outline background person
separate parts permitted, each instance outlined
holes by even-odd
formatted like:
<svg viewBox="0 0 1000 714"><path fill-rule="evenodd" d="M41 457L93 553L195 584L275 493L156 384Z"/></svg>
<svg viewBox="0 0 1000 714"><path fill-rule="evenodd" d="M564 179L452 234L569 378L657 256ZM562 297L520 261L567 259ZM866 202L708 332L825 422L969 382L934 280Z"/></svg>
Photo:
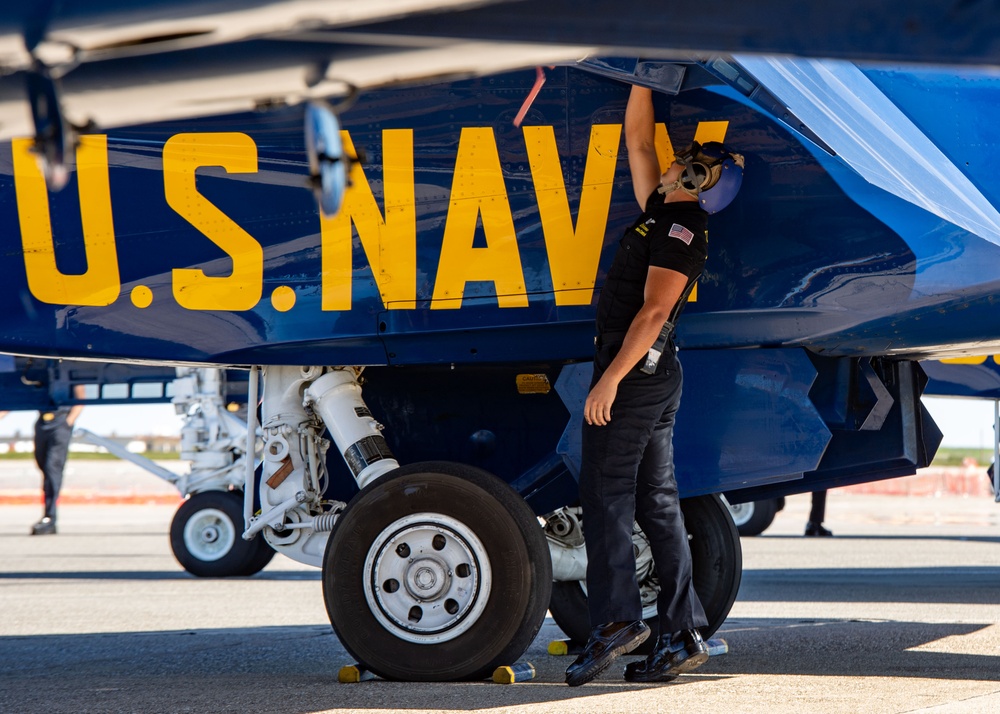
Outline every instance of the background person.
<svg viewBox="0 0 1000 714"><path fill-rule="evenodd" d="M829 537L834 536L832 532L824 527L825 513L827 494L826 490L812 492L811 508L809 519L806 526L804 535L808 537Z"/></svg>
<svg viewBox="0 0 1000 714"><path fill-rule="evenodd" d="M73 405L40 412L34 428L34 455L36 463L42 474L44 501L44 517L32 527L31 535L47 535L56 533L56 507L63 479L65 465L74 425L83 409L83 405ZM84 387L78 384L74 389L74 398L84 398Z"/></svg>

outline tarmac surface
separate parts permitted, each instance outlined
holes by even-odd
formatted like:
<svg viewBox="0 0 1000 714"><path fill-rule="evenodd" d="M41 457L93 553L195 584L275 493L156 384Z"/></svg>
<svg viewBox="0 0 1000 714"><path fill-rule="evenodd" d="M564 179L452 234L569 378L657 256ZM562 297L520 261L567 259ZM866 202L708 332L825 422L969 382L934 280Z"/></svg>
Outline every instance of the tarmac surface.
<svg viewBox="0 0 1000 714"><path fill-rule="evenodd" d="M91 502L74 497L61 506L58 536L28 537L41 507L20 500L39 485L31 461L0 464L0 712L272 712L379 711L598 712L716 711L765 713L912 712L957 713L1000 712L1000 507L987 497L909 497L830 492L827 525L836 533L833 539L801 538L810 496L793 496L764 536L743 539L744 575L738 600L720 633L731 650L670 685L634 685L623 682L617 665L591 684L571 689L561 682L571 658L547 655L547 643L564 636L549 618L524 659L536 665L536 679L510 686L486 682L417 684L376 681L340 685L337 670L352 662L331 630L322 600L319 572L279 555L256 577L223 580L197 579L185 573L171 555L167 534L178 501L164 482L120 462L69 462L67 492L94 496ZM107 493L129 494L118 501Z"/></svg>

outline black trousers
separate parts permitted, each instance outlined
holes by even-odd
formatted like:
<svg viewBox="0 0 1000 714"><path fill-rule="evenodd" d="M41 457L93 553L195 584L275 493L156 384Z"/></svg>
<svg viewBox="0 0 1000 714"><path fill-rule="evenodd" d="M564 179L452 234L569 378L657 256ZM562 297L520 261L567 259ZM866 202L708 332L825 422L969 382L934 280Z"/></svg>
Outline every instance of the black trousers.
<svg viewBox="0 0 1000 714"><path fill-rule="evenodd" d="M65 414L56 413L52 419L46 422L42 416L35 424L34 449L35 460L43 476L44 516L56 519L56 505L62 483L64 469L72 434L72 428L67 422Z"/></svg>
<svg viewBox="0 0 1000 714"><path fill-rule="evenodd" d="M660 635L707 625L704 609L693 587L691 556L674 474L672 435L682 389L682 371L672 344L664 353L656 374L647 375L634 368L620 383L608 425L602 426L583 425L583 446L580 487L588 564L587 579L591 626L618 621L634 621L642 618L642 606L638 589L632 540L633 522L637 522L649 539L661 590L657 601ZM600 347L595 357L593 387L615 355L620 345Z"/></svg>
<svg viewBox="0 0 1000 714"><path fill-rule="evenodd" d="M812 493L811 508L809 518L809 522L819 525L825 520L825 512L827 496L827 490L817 491Z"/></svg>

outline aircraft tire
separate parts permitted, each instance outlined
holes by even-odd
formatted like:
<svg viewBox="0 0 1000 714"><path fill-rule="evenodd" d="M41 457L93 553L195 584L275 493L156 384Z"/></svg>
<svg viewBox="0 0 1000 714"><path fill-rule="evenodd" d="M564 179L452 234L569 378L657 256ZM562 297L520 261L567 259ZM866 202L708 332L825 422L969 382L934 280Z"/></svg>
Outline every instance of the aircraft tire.
<svg viewBox="0 0 1000 714"><path fill-rule="evenodd" d="M717 494L687 498L681 501L692 554L694 584L708 619L708 626L700 629L706 639L716 632L728 616L738 592L742 574L742 551L738 533L725 503ZM590 627L586 592L582 581L554 582L550 610L556 623L570 639L579 644L584 644L589 637ZM658 631L658 618L651 607L652 615L644 619L655 635ZM647 654L655 643L655 637L651 637L634 652L638 654Z"/></svg>
<svg viewBox="0 0 1000 714"><path fill-rule="evenodd" d="M239 575L246 576L251 576L259 572L271 562L276 552L261 534L258 534L250 543L255 546L255 550L250 559L247 565Z"/></svg>
<svg viewBox="0 0 1000 714"><path fill-rule="evenodd" d="M551 595L551 562L544 534L529 506L506 483L483 470L459 463L429 462L401 467L366 487L347 505L328 541L323 564L323 595L331 622L345 649L364 667L386 679L410 681L446 681L479 679L489 676L497 666L513 664L531 644L543 623Z"/></svg>
<svg viewBox="0 0 1000 714"><path fill-rule="evenodd" d="M736 527L740 535L750 537L760 535L770 526L773 521L778 509L777 499L762 499L764 500L751 501L729 506Z"/></svg>
<svg viewBox="0 0 1000 714"><path fill-rule="evenodd" d="M249 575L260 570L273 556L273 550L259 537L252 541L243 541L243 502L242 491L205 491L191 495L179 508L173 519L170 530L170 542L175 557L184 569L195 576L204 577L228 577ZM264 556L260 554L261 542L272 554L255 570L251 570Z"/></svg>

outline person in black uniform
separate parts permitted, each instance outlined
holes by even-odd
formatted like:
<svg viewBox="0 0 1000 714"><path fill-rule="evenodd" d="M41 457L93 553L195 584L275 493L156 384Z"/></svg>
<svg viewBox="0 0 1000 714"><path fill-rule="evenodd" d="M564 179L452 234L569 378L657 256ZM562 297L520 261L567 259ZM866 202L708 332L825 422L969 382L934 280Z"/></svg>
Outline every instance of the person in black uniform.
<svg viewBox="0 0 1000 714"><path fill-rule="evenodd" d="M34 456L43 478L44 512L43 518L31 528L31 535L56 534L56 506L63 479L63 474L73 430L73 426L83 409L82 404L40 412L34 428ZM79 385L74 388L74 396L81 399L84 394L84 387Z"/></svg>
<svg viewBox="0 0 1000 714"><path fill-rule="evenodd" d="M810 516L805 529L804 535L808 537L829 537L834 536L832 532L824 527L823 524L825 517L827 494L826 490L812 492Z"/></svg>
<svg viewBox="0 0 1000 714"><path fill-rule="evenodd" d="M697 628L708 624L692 582L691 557L673 470L672 431L681 396L682 374L673 340L673 325L707 259L707 215L727 205L739 190L744 160L717 143L691 146L661 175L654 144L654 120L651 90L633 86L626 110L625 133L634 192L644 212L624 234L598 301L594 375L584 409L583 444L580 489L588 564L587 583L592 632L583 652L566 671L566 683L574 687L593 680L619 656L634 649L651 634L643 620L632 539L634 521L648 536L661 589L657 604L660 631L653 653L643 662L631 663L624 672L628 681L669 681L707 661L707 649Z"/></svg>

